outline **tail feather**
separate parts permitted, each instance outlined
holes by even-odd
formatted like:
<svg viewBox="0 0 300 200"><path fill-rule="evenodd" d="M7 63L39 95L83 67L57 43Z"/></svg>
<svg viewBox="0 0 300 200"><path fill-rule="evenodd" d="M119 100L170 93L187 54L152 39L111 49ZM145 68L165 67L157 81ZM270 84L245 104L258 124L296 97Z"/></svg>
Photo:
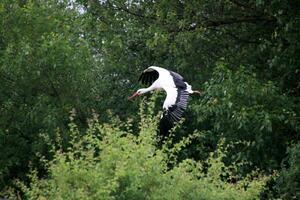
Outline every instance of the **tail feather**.
<svg viewBox="0 0 300 200"><path fill-rule="evenodd" d="M190 94L194 93L193 92L191 84L190 86L187 82L185 82L187 89L186 87L186 91Z"/></svg>

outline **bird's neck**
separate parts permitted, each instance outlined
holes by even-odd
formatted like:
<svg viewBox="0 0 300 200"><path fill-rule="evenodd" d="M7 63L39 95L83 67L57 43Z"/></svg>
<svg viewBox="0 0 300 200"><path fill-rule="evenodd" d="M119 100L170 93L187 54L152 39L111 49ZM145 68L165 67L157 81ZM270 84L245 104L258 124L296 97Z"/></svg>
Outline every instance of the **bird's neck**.
<svg viewBox="0 0 300 200"><path fill-rule="evenodd" d="M142 89L142 93L146 93L151 91L155 89L156 88L154 88L151 86L147 88L142 88L141 91Z"/></svg>

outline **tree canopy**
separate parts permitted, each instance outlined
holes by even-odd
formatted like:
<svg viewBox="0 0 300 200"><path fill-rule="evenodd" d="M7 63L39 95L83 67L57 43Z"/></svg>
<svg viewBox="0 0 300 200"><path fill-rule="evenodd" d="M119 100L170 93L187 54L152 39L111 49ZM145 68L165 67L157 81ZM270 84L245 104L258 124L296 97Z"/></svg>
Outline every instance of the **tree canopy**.
<svg viewBox="0 0 300 200"><path fill-rule="evenodd" d="M202 191L206 194L202 199L215 199L218 192L229 198L239 193L254 199L300 199L300 172L299 167L300 115L300 2L288 0L189 0L163 0L159 1L125 0L1 0L0 6L0 197L58 199L72 193L72 184L77 184L76 193L71 199L80 199L81 195L96 195L119 198L142 199L142 193L150 195L147 184L161 182L166 185L173 181L172 187L183 191L176 198L201 199L197 191L188 197L184 195L195 188L204 187L211 169L215 169L214 179ZM140 72L151 65L163 67L179 73L195 88L202 89L202 97L191 97L185 119L166 141L169 150L163 151L159 144L159 135L155 134L156 121L146 120L157 117L164 99L164 93L156 93L132 102L127 102L127 96L142 85L137 82ZM156 199L172 186L153 188L154 194L146 198ZM184 146L177 151L174 159L162 159L171 155L169 147L184 142ZM145 174L137 163L142 163L150 156L144 167L151 172ZM151 145L143 144L144 137L151 137ZM141 124L148 123L150 131L143 131ZM113 162L120 162L121 169L114 169ZM224 172L217 171L214 166L224 166ZM242 192L242 183L256 186L246 186ZM142 109L149 110L144 114L137 112ZM109 182L99 183L95 177ZM150 102L151 105L140 105L140 102ZM215 161L211 154L220 155ZM101 152L111 150L105 157ZM114 145L121 145L122 149L115 149ZM167 192L165 199L172 199ZM190 138L186 144L184 138ZM187 176L181 177L180 172ZM65 180L60 178L65 174Z"/></svg>

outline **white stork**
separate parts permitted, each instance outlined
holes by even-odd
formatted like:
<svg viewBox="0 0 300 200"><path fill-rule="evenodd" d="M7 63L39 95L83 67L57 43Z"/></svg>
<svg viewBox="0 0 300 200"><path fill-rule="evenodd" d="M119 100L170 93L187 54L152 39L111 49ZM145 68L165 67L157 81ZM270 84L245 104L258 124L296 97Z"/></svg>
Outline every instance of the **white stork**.
<svg viewBox="0 0 300 200"><path fill-rule="evenodd" d="M167 94L166 98L163 104L163 113L161 117L160 124L160 130L161 134L166 135L171 128L173 127L174 123L178 122L182 117L184 111L186 110L188 98L190 94L201 94L201 92L192 90L191 85L184 81L183 77L177 73L168 70L160 67L152 66L142 72L138 80L150 87L146 88L142 88L138 90L132 96L128 97L128 101L135 97L153 90L160 89L164 89Z"/></svg>

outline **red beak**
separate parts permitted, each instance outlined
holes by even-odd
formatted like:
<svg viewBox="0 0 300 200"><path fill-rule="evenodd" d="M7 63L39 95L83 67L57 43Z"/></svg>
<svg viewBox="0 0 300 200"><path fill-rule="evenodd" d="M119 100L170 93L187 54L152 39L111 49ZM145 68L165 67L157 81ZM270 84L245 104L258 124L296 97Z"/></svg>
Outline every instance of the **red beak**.
<svg viewBox="0 0 300 200"><path fill-rule="evenodd" d="M139 96L139 95L136 91L134 94L129 97L128 96L128 100L130 100L137 96Z"/></svg>

